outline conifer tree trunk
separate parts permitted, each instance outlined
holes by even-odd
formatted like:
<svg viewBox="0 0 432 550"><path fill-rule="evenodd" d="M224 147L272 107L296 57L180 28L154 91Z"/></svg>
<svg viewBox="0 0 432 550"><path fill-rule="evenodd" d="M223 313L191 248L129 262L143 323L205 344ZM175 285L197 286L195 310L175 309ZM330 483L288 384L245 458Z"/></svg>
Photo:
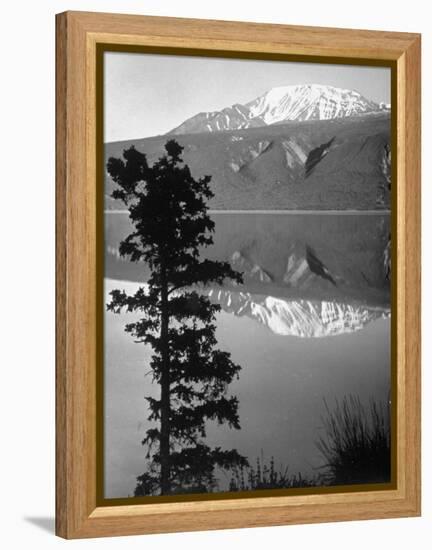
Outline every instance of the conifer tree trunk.
<svg viewBox="0 0 432 550"><path fill-rule="evenodd" d="M168 314L168 287L165 267L163 266L161 270L161 354L162 363L161 384L161 416L160 439L160 464L161 468L160 472L161 478L160 482L161 486L161 494L169 494L171 489L170 478L170 386L170 372L168 338L169 315Z"/></svg>

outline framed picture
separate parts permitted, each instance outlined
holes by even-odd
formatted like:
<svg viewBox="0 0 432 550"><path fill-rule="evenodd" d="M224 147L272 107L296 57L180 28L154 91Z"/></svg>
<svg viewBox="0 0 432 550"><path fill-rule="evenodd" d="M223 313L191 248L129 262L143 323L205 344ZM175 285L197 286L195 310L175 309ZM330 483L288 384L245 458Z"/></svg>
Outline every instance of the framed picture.
<svg viewBox="0 0 432 550"><path fill-rule="evenodd" d="M413 34L73 12L57 15L57 534L69 538L259 526L419 515L420 507L420 36Z"/></svg>

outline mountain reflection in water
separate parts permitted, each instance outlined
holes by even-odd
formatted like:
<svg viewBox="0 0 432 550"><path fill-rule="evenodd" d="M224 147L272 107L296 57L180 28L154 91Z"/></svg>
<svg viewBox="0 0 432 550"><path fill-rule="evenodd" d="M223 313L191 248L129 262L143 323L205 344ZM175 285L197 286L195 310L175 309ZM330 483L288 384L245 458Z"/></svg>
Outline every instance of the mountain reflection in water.
<svg viewBox="0 0 432 550"><path fill-rule="evenodd" d="M388 250L390 219L386 213L376 215L212 214L216 224L213 246L202 252L205 257L227 261L244 274L244 285L204 289L223 309L216 317L218 347L231 353L232 359L242 367L239 380L230 385L229 392L239 397L240 432L209 423L207 442L211 445L237 449L252 461L263 451L266 458L275 457L276 466L283 464L293 473L313 474L322 461L314 444L320 433L324 397L330 404L348 394L357 394L366 405L371 397L384 401L388 398L390 386L390 287L388 279ZM137 476L143 472L145 451L140 443L149 426L144 395L157 396L158 390L148 375L151 348L136 344L124 330L124 325L133 320L133 314L114 315L105 311L105 476L107 497L123 497L133 493ZM105 303L110 290L117 288L131 292L147 280L148 272L144 266L125 261L117 255L118 243L131 231L126 213L110 213L105 215Z"/></svg>
<svg viewBox="0 0 432 550"><path fill-rule="evenodd" d="M360 305L340 303L333 301L301 300L290 300L263 295L256 295L248 293L221 289L213 289L208 292L209 297L215 303L220 304L224 311L240 316L247 316L267 327L276 334L283 335L289 335L306 338L316 338L343 334L360 330L371 321L389 316L389 310L384 308L370 308Z"/></svg>

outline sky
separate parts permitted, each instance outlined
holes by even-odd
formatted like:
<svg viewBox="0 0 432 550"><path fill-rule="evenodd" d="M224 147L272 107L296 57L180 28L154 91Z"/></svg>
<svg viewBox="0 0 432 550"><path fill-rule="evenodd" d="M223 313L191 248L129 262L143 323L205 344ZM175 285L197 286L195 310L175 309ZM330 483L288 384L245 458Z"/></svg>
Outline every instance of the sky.
<svg viewBox="0 0 432 550"><path fill-rule="evenodd" d="M355 90L372 101L390 103L391 93L390 72L388 68L273 61L228 59L218 58L178 56L136 53L106 52L104 62L104 141L108 142L147 137L164 134L199 112L218 110L236 103L247 103L274 87L296 84L322 84Z"/></svg>

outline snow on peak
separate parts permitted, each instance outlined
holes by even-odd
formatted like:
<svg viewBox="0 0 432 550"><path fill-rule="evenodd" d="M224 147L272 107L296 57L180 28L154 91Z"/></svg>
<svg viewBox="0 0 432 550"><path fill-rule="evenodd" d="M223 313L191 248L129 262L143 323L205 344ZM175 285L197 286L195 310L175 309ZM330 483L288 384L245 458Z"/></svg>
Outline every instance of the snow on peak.
<svg viewBox="0 0 432 550"><path fill-rule="evenodd" d="M198 114L185 121L178 127L169 132L175 134L223 131L256 127L288 121L323 120L361 115L388 109L366 98L356 91L322 84L298 84L274 87L255 99L243 105L237 103L221 110Z"/></svg>
<svg viewBox="0 0 432 550"><path fill-rule="evenodd" d="M266 125L287 120L321 120L351 116L373 111L379 110L379 106L363 97L356 91L317 84L293 85L273 88L256 99L246 105L249 109L251 118L261 118Z"/></svg>
<svg viewBox="0 0 432 550"><path fill-rule="evenodd" d="M320 338L356 332L362 329L370 322L390 316L389 310L385 308L369 308L365 306L348 304L335 301L324 301L299 299L295 300L221 289L211 289L208 294L213 301L221 305L222 309L237 316L246 316L265 326L275 334L303 338Z"/></svg>

